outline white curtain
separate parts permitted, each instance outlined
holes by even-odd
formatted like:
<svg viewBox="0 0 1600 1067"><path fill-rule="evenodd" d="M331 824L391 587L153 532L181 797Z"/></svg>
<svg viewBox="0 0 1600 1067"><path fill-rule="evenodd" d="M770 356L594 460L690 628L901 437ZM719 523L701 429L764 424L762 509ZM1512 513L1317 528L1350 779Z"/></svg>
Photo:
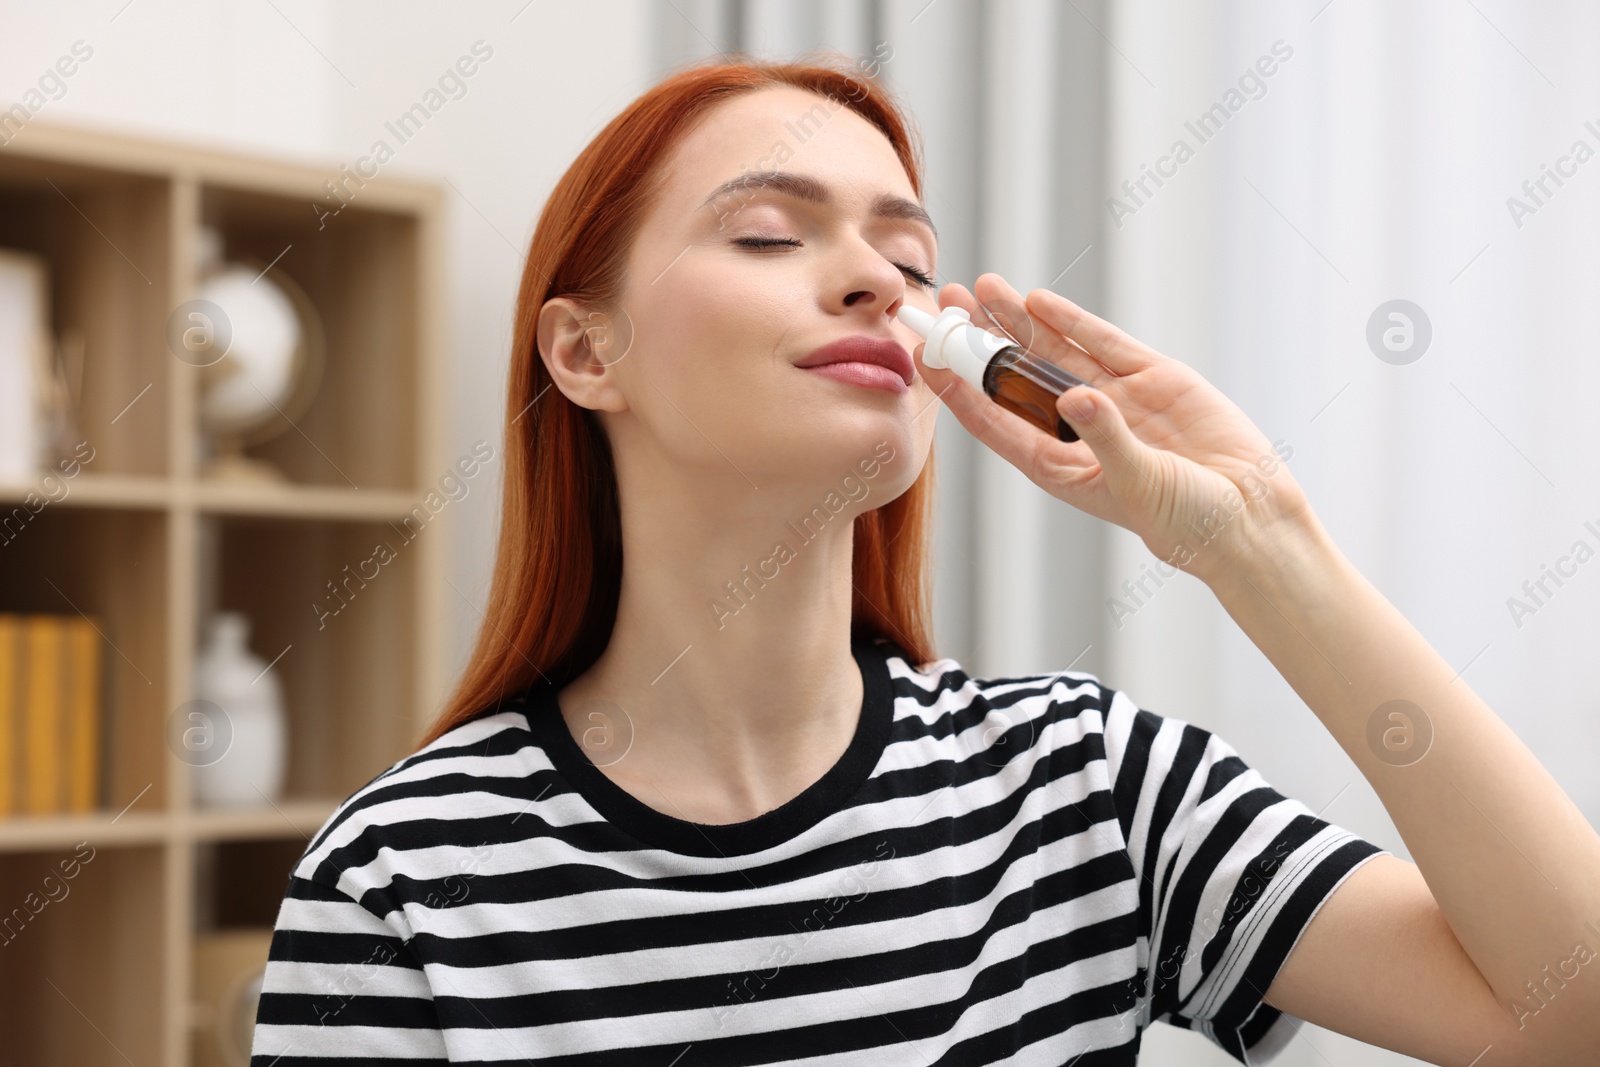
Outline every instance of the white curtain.
<svg viewBox="0 0 1600 1067"><path fill-rule="evenodd" d="M1590 309L1600 274L1595 241L1600 162L1566 158L1599 151L1600 92L1591 50L1600 18L1593 4L1523 6L1500 2L1386 4L1372 0L1214 6L1138 0L1114 5L1107 35L1126 58L1107 65L1111 125L1104 182L1108 199L1183 138L1195 154L1107 233L1109 317L1163 352L1197 366L1273 438L1294 448L1290 466L1341 548L1541 758L1592 822L1600 821L1596 638L1600 631L1600 564L1562 561L1580 540L1600 550L1600 506L1588 407L1600 381ZM1158 591L1112 640L1111 678L1144 703L1217 729L1276 785L1403 857L1407 852L1370 787L1287 685L1199 584L1185 578ZM1388 362L1368 343L1368 319L1393 299L1418 305L1432 328L1430 345L1411 362ZM1348 1065L1411 1062L1309 1027L1282 1062ZM1202 144L1188 128L1266 55L1275 69ZM1105 595L1153 557L1135 539L1115 532ZM1515 218L1508 199L1533 203L1521 184L1559 166L1571 176L1546 182L1535 214ZM1570 572L1533 601L1522 589L1548 566ZM1514 620L1512 597L1536 609Z"/></svg>

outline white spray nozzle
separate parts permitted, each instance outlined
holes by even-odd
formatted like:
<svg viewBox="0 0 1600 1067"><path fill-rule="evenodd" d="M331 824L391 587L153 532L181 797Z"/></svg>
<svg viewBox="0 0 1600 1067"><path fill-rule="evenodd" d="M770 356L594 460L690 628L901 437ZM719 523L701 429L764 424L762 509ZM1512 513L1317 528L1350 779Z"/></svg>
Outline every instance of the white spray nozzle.
<svg viewBox="0 0 1600 1067"><path fill-rule="evenodd" d="M989 361L997 351L1013 344L1009 339L985 332L972 323L966 310L956 306L946 307L936 318L917 308L902 304L897 313L900 320L925 339L922 361L929 367L952 370L980 390Z"/></svg>
<svg viewBox="0 0 1600 1067"><path fill-rule="evenodd" d="M903 303L897 313L900 320L925 339L929 336L937 320L931 315L919 309Z"/></svg>

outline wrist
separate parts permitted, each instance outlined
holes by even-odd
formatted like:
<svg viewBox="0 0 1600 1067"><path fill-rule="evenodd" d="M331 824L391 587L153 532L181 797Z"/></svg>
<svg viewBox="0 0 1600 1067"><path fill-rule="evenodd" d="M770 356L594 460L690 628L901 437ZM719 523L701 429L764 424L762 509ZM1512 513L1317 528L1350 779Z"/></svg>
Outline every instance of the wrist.
<svg viewBox="0 0 1600 1067"><path fill-rule="evenodd" d="M1235 597L1266 595L1270 602L1313 607L1326 602L1325 598L1347 561L1315 515L1308 508L1294 516L1281 516L1268 526L1253 532L1222 566L1201 578L1225 604Z"/></svg>

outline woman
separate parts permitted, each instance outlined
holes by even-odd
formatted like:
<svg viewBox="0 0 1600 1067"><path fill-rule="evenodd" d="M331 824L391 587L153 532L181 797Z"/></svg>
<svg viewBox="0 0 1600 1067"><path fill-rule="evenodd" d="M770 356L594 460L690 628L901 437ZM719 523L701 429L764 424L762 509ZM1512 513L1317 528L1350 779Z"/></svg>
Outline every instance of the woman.
<svg viewBox="0 0 1600 1067"><path fill-rule="evenodd" d="M352 794L326 822L294 870L271 947L255 1037L255 1064L391 1061L596 1064L1131 1063L1152 1020L1197 1029L1241 1061L1262 1062L1294 1037L1296 1017L1441 1064L1593 1063L1600 1050L1600 870L1600 840L1531 754L1339 552L1257 427L1201 377L1047 290L1021 297L993 274L934 294L935 232L922 207L918 156L902 117L873 82L827 66L726 64L681 71L636 100L585 149L552 193L533 237L519 298L507 413L503 522L490 606L465 678L419 749ZM926 527L936 400L1048 493L1138 534L1153 552L1204 581L1367 774L1418 862L1402 862L1276 792L1215 735L1154 714L1082 671L982 680L934 654L927 626ZM1058 405L1083 440L1067 444L1038 432L946 372L927 368L897 308L1024 306L1033 349L1089 381Z"/></svg>

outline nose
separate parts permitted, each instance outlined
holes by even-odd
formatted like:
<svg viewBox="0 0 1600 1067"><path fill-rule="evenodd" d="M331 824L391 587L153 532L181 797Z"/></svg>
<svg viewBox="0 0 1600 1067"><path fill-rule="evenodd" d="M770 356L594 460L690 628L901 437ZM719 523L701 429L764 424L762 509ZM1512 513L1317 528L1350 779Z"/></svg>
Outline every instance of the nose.
<svg viewBox="0 0 1600 1067"><path fill-rule="evenodd" d="M903 273L880 252L864 240L853 241L841 267L837 287L841 307L871 309L881 314L892 316L904 299L908 283Z"/></svg>

